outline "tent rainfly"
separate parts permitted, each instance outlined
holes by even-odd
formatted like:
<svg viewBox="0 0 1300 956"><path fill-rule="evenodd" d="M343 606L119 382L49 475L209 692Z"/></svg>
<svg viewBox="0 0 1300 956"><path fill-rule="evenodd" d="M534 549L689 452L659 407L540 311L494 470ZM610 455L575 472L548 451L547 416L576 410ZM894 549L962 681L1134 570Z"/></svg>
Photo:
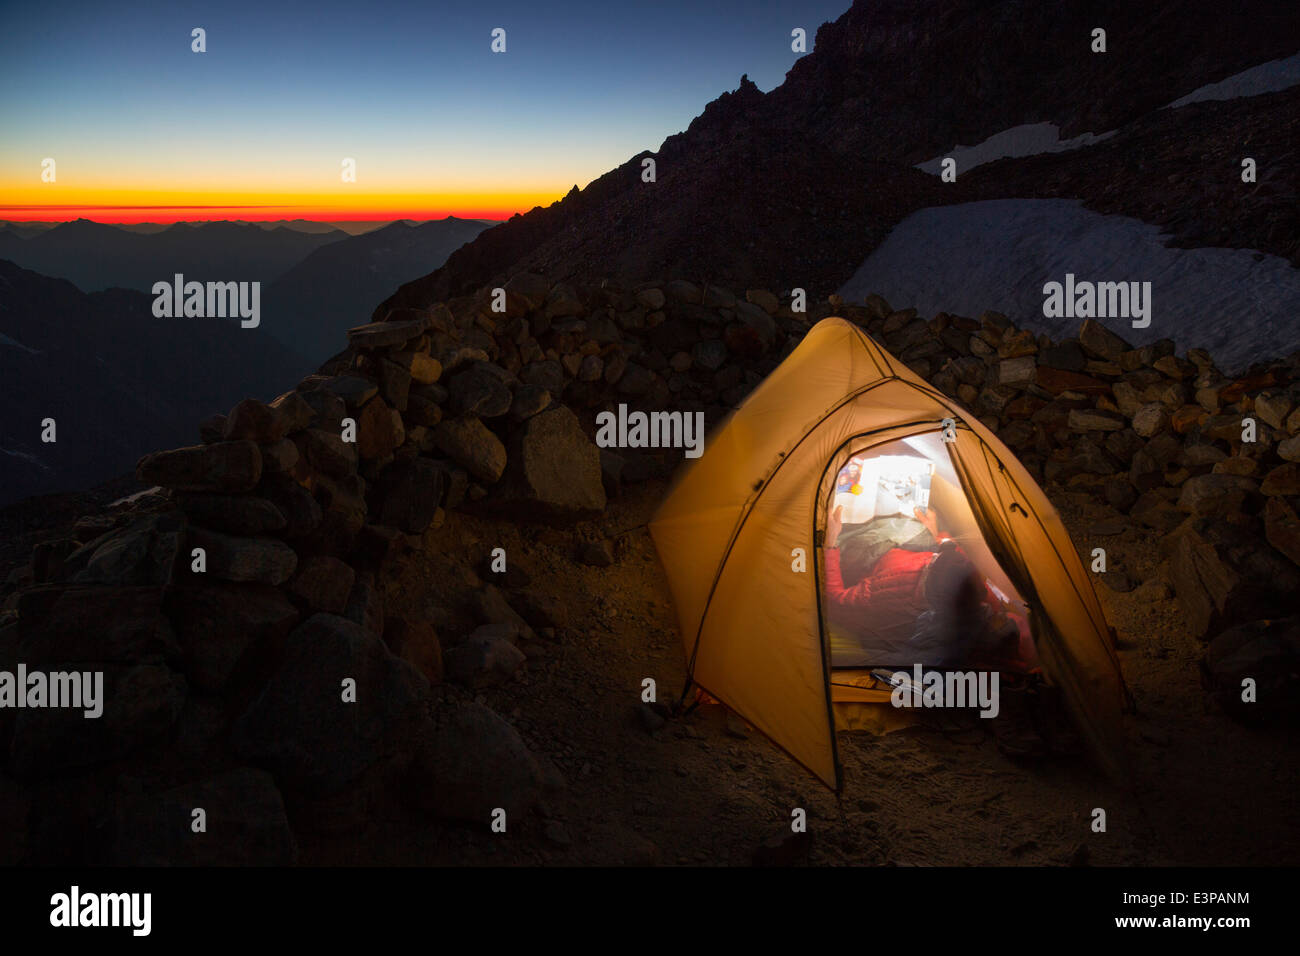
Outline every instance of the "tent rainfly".
<svg viewBox="0 0 1300 956"><path fill-rule="evenodd" d="M1057 687L1091 754L1110 772L1123 771L1123 714L1132 706L1104 616L1091 582L1059 516L1023 465L983 423L905 367L856 326L841 318L828 318L815 325L791 354L709 436L703 456L685 464L649 526L672 592L692 684L727 706L836 791L843 789L835 729L871 725L851 718L851 712L889 707L889 690L865 690L832 669L831 638L824 613L819 550L838 471L851 458L890 448L927 456L935 465L934 502L956 525L957 538L984 574L1026 605L1036 651L1046 679ZM798 555L807 555L807 570L800 571Z"/></svg>

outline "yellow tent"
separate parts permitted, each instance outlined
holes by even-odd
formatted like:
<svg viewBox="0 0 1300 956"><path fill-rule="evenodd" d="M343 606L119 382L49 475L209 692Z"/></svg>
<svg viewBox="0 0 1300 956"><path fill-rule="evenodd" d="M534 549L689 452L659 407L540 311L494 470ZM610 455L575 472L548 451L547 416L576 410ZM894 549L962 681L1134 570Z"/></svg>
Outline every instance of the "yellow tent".
<svg viewBox="0 0 1300 956"><path fill-rule="evenodd" d="M835 729L873 725L853 712L873 711L888 724L889 689L860 670L832 670L833 634L823 609L820 543L842 465L883 450L925 457L936 465L931 495L971 559L994 585L1026 606L1041 667L1062 696L1091 751L1109 771L1121 769L1122 715L1129 702L1108 626L1087 574L1058 515L1025 468L995 435L969 413L911 372L855 325L836 317L814 325L796 349L709 435L703 456L686 464L649 526L672 591L693 684L729 707L835 790L842 788Z"/></svg>

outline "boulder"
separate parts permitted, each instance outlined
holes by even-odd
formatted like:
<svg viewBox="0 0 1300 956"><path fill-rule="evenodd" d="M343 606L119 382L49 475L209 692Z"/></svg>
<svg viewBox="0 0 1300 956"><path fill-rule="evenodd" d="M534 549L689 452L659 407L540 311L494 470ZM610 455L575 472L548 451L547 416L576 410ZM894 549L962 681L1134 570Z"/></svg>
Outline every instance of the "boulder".
<svg viewBox="0 0 1300 956"><path fill-rule="evenodd" d="M461 643L447 650L444 655L446 675L449 679L468 687L475 689L502 683L512 677L525 660L525 655L502 633L503 629L500 625L481 625Z"/></svg>
<svg viewBox="0 0 1300 956"><path fill-rule="evenodd" d="M1300 566L1300 521L1294 508L1287 499L1280 497L1270 497L1267 501L1264 512L1265 536L1270 545L1294 563Z"/></svg>
<svg viewBox="0 0 1300 956"><path fill-rule="evenodd" d="M284 638L298 622L299 613L279 589L268 586L218 584L178 587L167 597L166 610L175 628L182 656L181 666L189 683L203 692L217 693L223 690L250 648Z"/></svg>
<svg viewBox="0 0 1300 956"><path fill-rule="evenodd" d="M493 418L506 414L511 408L512 396L500 372L493 371L496 367L486 363L472 363L449 380L450 406L452 413L463 416L468 415L484 418Z"/></svg>
<svg viewBox="0 0 1300 956"><path fill-rule="evenodd" d="M487 707L474 703L441 707L435 717L433 735L418 755L411 778L413 800L419 807L439 817L477 823L487 828L498 809L506 811L507 821L521 819L543 798L551 777L512 727Z"/></svg>
<svg viewBox="0 0 1300 956"><path fill-rule="evenodd" d="M392 653L412 666L423 675L430 685L441 684L444 673L443 656L440 643L434 627L426 621L410 621L395 619L387 623L383 634L384 640Z"/></svg>
<svg viewBox="0 0 1300 956"><path fill-rule="evenodd" d="M1200 664L1202 684L1213 699L1232 717L1251 723L1292 722L1300 715L1300 616L1272 620L1258 620L1226 630L1211 641ZM1248 679L1253 682L1254 701L1244 700L1244 683Z"/></svg>
<svg viewBox="0 0 1300 956"><path fill-rule="evenodd" d="M356 444L357 453L364 460L378 460L392 454L405 440L405 430L400 414L386 403L382 397L376 396L363 406L357 415Z"/></svg>
<svg viewBox="0 0 1300 956"><path fill-rule="evenodd" d="M237 537L195 527L190 534L190 545L205 550L206 574L211 577L238 582L253 582L278 585L290 579L297 565L297 556L293 549L280 540L267 537Z"/></svg>
<svg viewBox="0 0 1300 956"><path fill-rule="evenodd" d="M1189 478L1183 483L1178 503L1179 508L1197 515L1224 514L1240 510L1248 497L1256 493L1259 487L1255 480L1235 475L1213 473Z"/></svg>
<svg viewBox="0 0 1300 956"><path fill-rule="evenodd" d="M115 866L286 866L297 862L297 846L285 812L283 797L269 773L244 766L156 794L135 793L123 797L116 805L109 862ZM203 808L209 830L207 834L193 834L189 825L194 809Z"/></svg>
<svg viewBox="0 0 1300 956"><path fill-rule="evenodd" d="M297 572L289 586L289 591L304 602L314 611L321 611L331 614L341 614L345 609L355 578L355 570L346 563L334 557L323 555L316 555L307 558L299 564Z"/></svg>
<svg viewBox="0 0 1300 956"><path fill-rule="evenodd" d="M74 582L87 584L140 585L169 585L174 579L183 544L185 522L181 515L173 512L146 515L119 529L112 530L68 554L63 561L63 574Z"/></svg>
<svg viewBox="0 0 1300 956"><path fill-rule="evenodd" d="M285 516L275 504L265 498L251 495L227 495L180 493L175 499L179 508L186 514L192 524L238 535L256 535L283 530L287 524Z"/></svg>
<svg viewBox="0 0 1300 956"><path fill-rule="evenodd" d="M500 479L506 467L507 457L504 445L479 419L470 417L443 420L433 429L434 444L445 454L479 480L493 484Z"/></svg>
<svg viewBox="0 0 1300 956"><path fill-rule="evenodd" d="M575 415L564 405L544 411L528 419L514 440L513 452L510 456L510 496L513 501L527 503L526 515L548 519L568 519L602 512L606 504L601 472L599 450L584 433Z"/></svg>
<svg viewBox="0 0 1300 956"><path fill-rule="evenodd" d="M1287 496L1300 495L1300 463L1288 462L1273 469L1266 474L1260 486L1260 490L1267 496Z"/></svg>
<svg viewBox="0 0 1300 956"><path fill-rule="evenodd" d="M1110 361L1117 361L1124 352L1130 351L1132 347L1121 337L1093 319L1087 319L1082 323L1078 336L1078 340L1085 351L1098 358Z"/></svg>
<svg viewBox="0 0 1300 956"><path fill-rule="evenodd" d="M348 329L349 346L360 349L380 349L397 347L424 333L429 327L429 317L412 317L402 320L373 323Z"/></svg>
<svg viewBox="0 0 1300 956"><path fill-rule="evenodd" d="M1222 629L1255 617L1286 612L1294 606L1294 593L1300 586L1300 570L1271 548L1261 548L1258 536L1246 529L1219 519L1195 517L1162 543L1168 555L1173 588L1184 613L1184 618L1191 635L1203 639Z"/></svg>
<svg viewBox="0 0 1300 956"><path fill-rule="evenodd" d="M389 468L379 482L377 517L380 524L396 528L410 534L423 534L430 526L442 502L447 485L448 473L428 458L417 458L410 461L396 464Z"/></svg>
<svg viewBox="0 0 1300 956"><path fill-rule="evenodd" d="M188 692L184 678L158 663L133 665L97 665L92 669L103 673L102 694L99 700L103 712L97 719L86 719L82 708L27 708L16 711L11 742L11 768L21 778L44 777L82 768L108 763L162 740L175 723L183 707Z"/></svg>
<svg viewBox="0 0 1300 956"><path fill-rule="evenodd" d="M335 794L376 764L399 772L408 765L413 751L427 735L427 683L407 664L391 655L381 641L351 621L330 614L316 614L299 626L287 639L282 662L261 695L234 724L231 743L238 756L272 772L280 785L314 796Z"/></svg>
<svg viewBox="0 0 1300 956"><path fill-rule="evenodd" d="M137 478L146 484L187 491L237 493L248 491L255 487L261 475L261 455L257 444L252 441L224 441L211 444L191 446L153 453L141 458L136 467Z"/></svg>
<svg viewBox="0 0 1300 956"><path fill-rule="evenodd" d="M226 418L223 437L228 441L249 440L260 442L276 442L286 434L288 423L276 409L250 397L239 402Z"/></svg>

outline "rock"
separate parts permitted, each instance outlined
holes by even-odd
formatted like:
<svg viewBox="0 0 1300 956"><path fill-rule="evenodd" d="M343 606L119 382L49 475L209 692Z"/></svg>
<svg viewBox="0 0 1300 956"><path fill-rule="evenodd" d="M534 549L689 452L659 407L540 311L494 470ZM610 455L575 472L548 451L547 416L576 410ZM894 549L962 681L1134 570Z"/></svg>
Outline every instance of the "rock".
<svg viewBox="0 0 1300 956"><path fill-rule="evenodd" d="M1008 385L1036 381L1038 369L1036 358L1032 354L1021 357L1007 358L1000 362L998 368L999 384Z"/></svg>
<svg viewBox="0 0 1300 956"><path fill-rule="evenodd" d="M444 657L447 678L470 688L479 688L496 685L508 680L525 661L525 655L507 639L500 635L498 625L484 625L475 630L466 640L445 652Z"/></svg>
<svg viewBox="0 0 1300 956"><path fill-rule="evenodd" d="M1108 587L1117 592L1126 593L1134 589L1135 583L1129 575L1123 569L1113 568L1100 575L1101 579Z"/></svg>
<svg viewBox="0 0 1300 956"><path fill-rule="evenodd" d="M449 382L450 406L453 414L492 418L506 414L511 408L512 394L500 375L494 373L489 363L471 363L465 371L458 372Z"/></svg>
<svg viewBox="0 0 1300 956"><path fill-rule="evenodd" d="M300 453L294 441L288 438L284 438L276 442L260 446L263 469L263 473L287 473L292 471L300 460Z"/></svg>
<svg viewBox="0 0 1300 956"><path fill-rule="evenodd" d="M375 765L399 771L408 766L413 752L429 734L426 713L427 685L411 666L391 655L381 641L345 618L317 613L297 628L287 639L282 663L258 699L233 725L231 746L240 757L271 771L280 785L312 795L335 794ZM345 700L345 682L354 682L356 700Z"/></svg>
<svg viewBox="0 0 1300 956"><path fill-rule="evenodd" d="M82 587L58 585L27 591L19 601L18 656L12 663L23 661L32 669L60 669L69 662L86 665L110 662L125 663L174 661L181 655L172 630L162 611L163 587L151 586Z"/></svg>
<svg viewBox="0 0 1300 956"><path fill-rule="evenodd" d="M205 550L206 574L210 577L239 582L253 582L278 585L289 580L297 566L297 556L293 549L277 539L266 537L236 537L201 528L193 528L190 535L190 544Z"/></svg>
<svg viewBox="0 0 1300 956"><path fill-rule="evenodd" d="M157 485L178 490L235 493L246 492L255 487L261 475L261 456L257 444L251 441L233 441L185 447L153 453L140 459L136 467L136 476L147 485Z"/></svg>
<svg viewBox="0 0 1300 956"><path fill-rule="evenodd" d="M657 288L647 288L636 293L636 298L639 303L647 309L651 311L655 311L663 308L666 301L665 296L663 291Z"/></svg>
<svg viewBox="0 0 1300 956"><path fill-rule="evenodd" d="M387 470L379 484L380 505L378 509L378 519L381 524L397 528L409 534L423 534L431 525L444 497L448 474L428 459L417 458L407 462L396 464Z"/></svg>
<svg viewBox="0 0 1300 956"><path fill-rule="evenodd" d="M1285 423L1294 406L1290 398L1284 394L1261 393L1254 398L1254 411L1257 417L1272 427L1281 430L1285 430Z"/></svg>
<svg viewBox="0 0 1300 956"><path fill-rule="evenodd" d="M283 536L291 541L302 539L314 532L322 521L322 512L319 504L308 490L286 476L275 475L265 478L259 488L260 494L272 502L286 519L286 525L282 532Z"/></svg>
<svg viewBox="0 0 1300 956"><path fill-rule="evenodd" d="M412 379L409 369L398 363L386 359L379 362L380 395L388 405L400 412L406 411Z"/></svg>
<svg viewBox="0 0 1300 956"><path fill-rule="evenodd" d="M1163 581L1155 580L1148 580L1136 588L1133 592L1134 599L1144 603L1153 603L1168 599L1172 593L1169 588Z"/></svg>
<svg viewBox="0 0 1300 956"><path fill-rule="evenodd" d="M357 414L356 444L357 452L363 460L379 460L392 454L405 440L404 426L400 414L386 403L382 397L375 396Z"/></svg>
<svg viewBox="0 0 1300 956"><path fill-rule="evenodd" d="M258 585L218 584L178 587L167 597L167 612L174 625L182 656L182 668L189 683L203 692L218 693L223 690L250 648L284 638L298 622L299 614L279 589Z"/></svg>
<svg viewBox="0 0 1300 956"><path fill-rule="evenodd" d="M306 428L312 424L316 416L316 410L296 391L291 391L281 395L269 403L269 407L276 415L283 427L282 435L288 435Z"/></svg>
<svg viewBox="0 0 1300 956"><path fill-rule="evenodd" d="M1300 495L1300 463L1288 462L1273 469L1266 474L1260 486L1260 490L1266 495L1270 496L1289 495Z"/></svg>
<svg viewBox="0 0 1300 956"><path fill-rule="evenodd" d="M1279 456L1284 460L1290 462L1300 462L1300 434L1280 442L1276 449Z"/></svg>
<svg viewBox="0 0 1300 956"><path fill-rule="evenodd" d="M440 708L435 717L435 727L428 745L420 752L412 775L413 797L418 806L442 818L460 820L488 826L496 809L505 810L508 821L520 819L536 806L548 787L548 774L513 728L487 707L473 703Z"/></svg>
<svg viewBox="0 0 1300 956"><path fill-rule="evenodd" d="M433 433L435 446L479 480L493 484L501 478L507 463L506 449L501 441L476 418L470 417L444 420L435 427ZM529 420L530 425L540 415Z"/></svg>
<svg viewBox="0 0 1300 956"><path fill-rule="evenodd" d="M553 396L560 397L567 383L564 370L559 361L550 359L531 363L520 372L520 380L526 384L539 386L548 390Z"/></svg>
<svg viewBox="0 0 1300 956"><path fill-rule="evenodd" d="M238 768L154 795L134 794L119 801L115 813L114 839L109 862L115 866L208 866L291 865L297 861L297 846L286 815L283 799L270 774L251 768ZM193 835L189 825L195 808L203 808L211 834Z"/></svg>
<svg viewBox="0 0 1300 956"><path fill-rule="evenodd" d="M346 477L356 471L358 454L356 442L344 442L340 433L312 427L303 432L299 438L302 455L311 466L322 473L337 477Z"/></svg>
<svg viewBox="0 0 1300 956"><path fill-rule="evenodd" d="M746 291L745 296L746 301L762 309L769 315L774 316L781 306L777 297L769 291L762 289L751 289Z"/></svg>
<svg viewBox="0 0 1300 956"><path fill-rule="evenodd" d="M527 623L537 630L553 629L567 626L569 619L567 605L561 600L546 592L534 590L527 590L514 595L514 605L518 607L518 612Z"/></svg>
<svg viewBox="0 0 1300 956"><path fill-rule="evenodd" d="M374 323L348 329L347 333L350 347L360 349L381 349L399 346L424 333L429 327L429 317L409 317L403 321L389 321Z"/></svg>
<svg viewBox="0 0 1300 956"><path fill-rule="evenodd" d="M579 550L578 557L579 561L587 565L597 567L609 567L614 563L615 559L612 543L606 539L584 542Z"/></svg>
<svg viewBox="0 0 1300 956"><path fill-rule="evenodd" d="M183 707L187 692L185 679L159 664L97 666L95 670L104 672L101 698L102 715L95 719L85 719L84 708L27 708L16 711L10 748L11 767L19 778L44 777L111 762L161 740L173 726Z"/></svg>
<svg viewBox="0 0 1300 956"><path fill-rule="evenodd" d="M1275 549L1290 559L1294 563L1300 566L1300 523L1295 510L1287 499L1280 497L1270 497L1265 505L1264 518L1266 539Z"/></svg>
<svg viewBox="0 0 1300 956"><path fill-rule="evenodd" d="M1073 431L1119 431L1126 427L1127 423L1121 415L1097 409L1073 409L1069 412L1068 421L1068 427Z"/></svg>
<svg viewBox="0 0 1300 956"><path fill-rule="evenodd" d="M275 504L265 498L248 495L237 496L181 493L176 496L176 503L193 524L238 535L256 535L283 530L287 524L285 516Z"/></svg>
<svg viewBox="0 0 1300 956"><path fill-rule="evenodd" d="M1103 360L1117 361L1122 353L1131 350L1131 346L1118 335L1096 321L1087 318L1082 324L1078 337L1080 343L1085 351Z"/></svg>
<svg viewBox="0 0 1300 956"><path fill-rule="evenodd" d="M365 378L355 375L344 375L331 378L324 384L324 389L343 400L347 408L357 408L378 394L379 388L377 384Z"/></svg>
<svg viewBox="0 0 1300 956"><path fill-rule="evenodd" d="M698 341L692 349L691 358L693 363L708 371L715 371L725 362L728 354L726 346L720 339Z"/></svg>
<svg viewBox="0 0 1300 956"><path fill-rule="evenodd" d="M643 396L651 390L658 379L653 372L643 366L629 361L617 387L619 394L634 397Z"/></svg>
<svg viewBox="0 0 1300 956"><path fill-rule="evenodd" d="M321 611L331 614L341 614L344 610L355 579L355 570L344 562L331 556L317 555L306 558L300 565L289 587L289 591L304 602L314 611Z"/></svg>
<svg viewBox="0 0 1300 956"><path fill-rule="evenodd" d="M396 619L387 623L384 633L384 640L392 653L412 666L423 675L431 686L442 683L444 673L443 654L437 634L432 625L424 621L408 621Z"/></svg>
<svg viewBox="0 0 1300 956"><path fill-rule="evenodd" d="M1108 503L1116 510L1122 513L1128 513L1139 498L1139 494L1137 490L1126 478L1117 476L1108 480L1104 486L1104 494Z"/></svg>
<svg viewBox="0 0 1300 956"><path fill-rule="evenodd" d="M528 419L517 437L514 452L510 457L511 499L527 504L527 516L547 519L566 519L598 513L605 508L606 500L601 474L599 450L587 437L573 412L563 405L544 411Z"/></svg>
<svg viewBox="0 0 1300 956"><path fill-rule="evenodd" d="M1228 457L1220 451L1220 458L1213 464L1212 473L1219 474L1235 475L1243 477L1255 477L1259 469L1259 462L1255 459L1236 456Z"/></svg>
<svg viewBox="0 0 1300 956"><path fill-rule="evenodd" d="M1252 479L1226 474L1208 474L1190 478L1183 484L1178 503L1179 509L1199 515L1222 514L1240 510L1247 498L1259 490L1258 484Z"/></svg>
<svg viewBox="0 0 1300 956"><path fill-rule="evenodd" d="M89 584L142 585L169 585L175 577L183 543L184 520L176 512L143 516L122 528L110 531L67 555L62 562L63 574L74 582Z"/></svg>
<svg viewBox="0 0 1300 956"><path fill-rule="evenodd" d="M1226 630L1211 641L1200 664L1203 686L1225 711L1238 719L1253 723L1294 722L1300 711L1300 618L1289 617L1278 620L1259 620ZM1248 678L1254 682L1255 701L1243 701L1243 683Z"/></svg>
<svg viewBox="0 0 1300 956"><path fill-rule="evenodd" d="M1135 432L1143 438L1149 438L1168 427L1170 420L1169 413L1161 403L1150 403L1141 407L1132 417L1132 426Z"/></svg>
<svg viewBox="0 0 1300 956"><path fill-rule="evenodd" d="M677 279L667 283L664 288L664 292L670 297L680 302L698 304L702 302L702 294L700 288L689 281Z"/></svg>
<svg viewBox="0 0 1300 956"><path fill-rule="evenodd" d="M1294 593L1300 585L1300 570L1271 548L1260 548L1257 536L1246 529L1220 520L1202 517L1191 520L1162 543L1168 553L1173 589L1184 612L1184 619L1191 634L1202 639L1216 631L1253 617L1283 613L1294 606Z"/></svg>
<svg viewBox="0 0 1300 956"><path fill-rule="evenodd" d="M537 636L528 622L519 614L514 609L499 589L492 585L488 585L476 593L477 607L481 620L486 624L504 627L507 633L514 635L515 639L533 641L537 640Z"/></svg>
<svg viewBox="0 0 1300 956"><path fill-rule="evenodd" d="M551 393L543 386L526 384L518 387L514 392L509 412L510 417L516 421L522 421L535 415L549 406L551 401Z"/></svg>
<svg viewBox="0 0 1300 956"><path fill-rule="evenodd" d="M357 573L343 613L344 617L363 628L366 632L376 637L381 637L385 631L384 593L381 587L376 583L374 573L368 569Z"/></svg>
<svg viewBox="0 0 1300 956"><path fill-rule="evenodd" d="M282 420L276 410L254 399L249 398L241 401L233 408L226 420L223 438L228 441L249 440L260 442L274 442L283 437L286 432L286 422Z"/></svg>

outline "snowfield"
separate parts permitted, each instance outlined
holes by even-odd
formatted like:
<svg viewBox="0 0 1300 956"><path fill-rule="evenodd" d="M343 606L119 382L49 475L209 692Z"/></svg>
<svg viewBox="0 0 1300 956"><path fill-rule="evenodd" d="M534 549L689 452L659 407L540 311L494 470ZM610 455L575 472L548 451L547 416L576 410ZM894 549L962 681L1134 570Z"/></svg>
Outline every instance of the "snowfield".
<svg viewBox="0 0 1300 956"><path fill-rule="evenodd" d="M870 292L880 294L896 309L915 307L923 317L944 311L976 318L985 309L1000 311L1018 323L1058 339L1075 335L1082 319L1044 317L1045 282L1064 283L1068 272L1079 282L1152 282L1150 326L1135 329L1127 319L1098 319L1136 346L1171 337L1181 352L1194 346L1208 349L1224 372L1239 371L1254 361L1284 356L1300 348L1300 272L1281 258L1249 250L1217 248L1179 249L1166 247L1160 228L1128 217L1102 215L1086 209L1076 200L1012 199L922 209L903 220L839 291L846 300L860 303Z"/></svg>

